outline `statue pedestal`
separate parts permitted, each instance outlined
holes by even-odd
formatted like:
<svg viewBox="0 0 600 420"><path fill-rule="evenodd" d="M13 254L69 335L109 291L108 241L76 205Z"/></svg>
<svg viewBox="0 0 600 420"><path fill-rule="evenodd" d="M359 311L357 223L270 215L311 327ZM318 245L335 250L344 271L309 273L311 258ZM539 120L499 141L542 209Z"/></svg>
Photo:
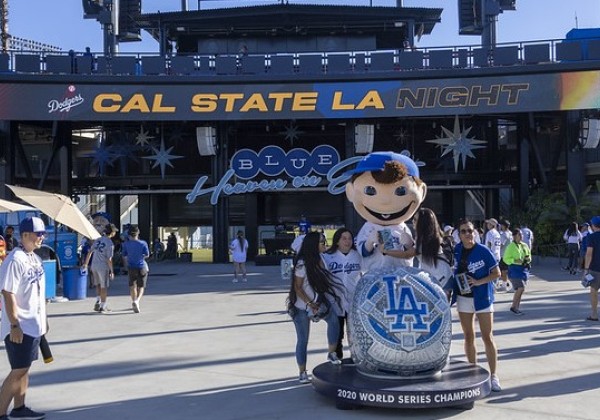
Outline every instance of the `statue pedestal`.
<svg viewBox="0 0 600 420"><path fill-rule="evenodd" d="M358 372L350 359L344 359L343 364L337 366L330 363L324 363L314 368L312 383L316 391L328 397L335 398L337 408L342 409L350 409L366 406L394 408L434 408L454 406L458 408L471 409L476 400L484 398L491 392L490 377L489 372L480 366L467 363L462 361L450 360L441 372L431 377L415 379L383 379L366 376Z"/></svg>

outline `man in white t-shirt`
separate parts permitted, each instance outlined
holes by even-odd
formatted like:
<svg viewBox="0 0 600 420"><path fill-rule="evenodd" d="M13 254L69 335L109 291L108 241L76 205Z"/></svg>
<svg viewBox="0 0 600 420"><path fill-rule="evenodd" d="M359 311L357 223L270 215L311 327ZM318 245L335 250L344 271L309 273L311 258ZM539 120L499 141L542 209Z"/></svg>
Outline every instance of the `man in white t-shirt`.
<svg viewBox="0 0 600 420"><path fill-rule="evenodd" d="M9 405L14 401L14 406L9 418L43 419L46 414L36 412L25 406L25 398L28 385L29 372L32 362L37 359L41 337L46 333L47 325L45 294L45 275L41 258L32 251L41 247L46 232L44 222L39 217L27 217L20 224L21 245L12 251L0 267L0 287L2 298L2 315L0 325L0 334L3 338L11 369L0 390L0 418L6 418Z"/></svg>
<svg viewBox="0 0 600 420"><path fill-rule="evenodd" d="M508 291L511 287L510 283L508 279L508 265L505 264L502 258L506 249L511 242L513 242L513 236L510 230L510 222L507 220L502 220L500 223L500 229L499 233L501 238L501 247L500 251L501 259L499 262L499 266L501 270L501 283L500 287L501 291L503 288Z"/></svg>
<svg viewBox="0 0 600 420"><path fill-rule="evenodd" d="M484 244L492 253L498 262L502 261L501 260L501 237L497 229L498 222L494 217L489 219L485 220L487 231L485 235ZM498 288L499 286L497 279L494 283L495 283Z"/></svg>

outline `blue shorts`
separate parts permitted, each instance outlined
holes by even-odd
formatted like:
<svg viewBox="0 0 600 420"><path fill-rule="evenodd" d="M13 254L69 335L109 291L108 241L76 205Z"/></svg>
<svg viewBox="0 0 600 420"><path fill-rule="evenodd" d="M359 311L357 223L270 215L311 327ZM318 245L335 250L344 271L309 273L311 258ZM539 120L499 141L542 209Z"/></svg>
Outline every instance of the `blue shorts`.
<svg viewBox="0 0 600 420"><path fill-rule="evenodd" d="M24 334L22 343L18 344L10 341L10 335L7 335L4 340L6 350L11 368L12 370L19 369L28 368L31 366L32 362L38 359L40 337L35 338Z"/></svg>

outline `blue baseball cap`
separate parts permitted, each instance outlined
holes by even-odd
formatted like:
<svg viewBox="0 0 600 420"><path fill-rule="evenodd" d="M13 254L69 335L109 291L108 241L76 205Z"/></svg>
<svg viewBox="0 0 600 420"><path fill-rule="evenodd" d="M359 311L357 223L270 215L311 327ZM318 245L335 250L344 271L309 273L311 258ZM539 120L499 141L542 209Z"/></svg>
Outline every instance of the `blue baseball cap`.
<svg viewBox="0 0 600 420"><path fill-rule="evenodd" d="M597 227L600 227L600 216L594 216L590 221L591 224Z"/></svg>
<svg viewBox="0 0 600 420"><path fill-rule="evenodd" d="M43 221L38 217L27 217L20 222L19 229L21 234L28 232L39 233L45 233L46 231L45 225Z"/></svg>
<svg viewBox="0 0 600 420"><path fill-rule="evenodd" d="M386 162L392 161L396 161L405 165L408 175L416 177L420 177L418 168L415 162L409 157L402 154L391 152L373 152L363 158L358 164L356 168L346 172L349 175L367 172L384 170Z"/></svg>

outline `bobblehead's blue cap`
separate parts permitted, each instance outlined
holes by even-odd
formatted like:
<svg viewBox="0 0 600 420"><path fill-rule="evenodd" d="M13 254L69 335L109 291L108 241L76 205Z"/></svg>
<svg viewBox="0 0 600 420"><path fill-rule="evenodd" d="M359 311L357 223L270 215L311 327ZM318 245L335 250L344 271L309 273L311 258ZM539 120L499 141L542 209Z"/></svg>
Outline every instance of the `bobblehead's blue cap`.
<svg viewBox="0 0 600 420"><path fill-rule="evenodd" d="M402 154L391 152L373 152L363 158L358 164L356 168L346 172L345 174L351 175L366 172L377 171L381 171L385 168L385 163L389 161L396 161L405 165L409 176L419 177L419 170L415 162L409 157Z"/></svg>
<svg viewBox="0 0 600 420"><path fill-rule="evenodd" d="M46 229L43 220L37 217L27 217L20 222L19 229L21 234L26 232L41 233L45 233Z"/></svg>
<svg viewBox="0 0 600 420"><path fill-rule="evenodd" d="M591 224L597 227L600 227L600 216L594 216L590 221Z"/></svg>

